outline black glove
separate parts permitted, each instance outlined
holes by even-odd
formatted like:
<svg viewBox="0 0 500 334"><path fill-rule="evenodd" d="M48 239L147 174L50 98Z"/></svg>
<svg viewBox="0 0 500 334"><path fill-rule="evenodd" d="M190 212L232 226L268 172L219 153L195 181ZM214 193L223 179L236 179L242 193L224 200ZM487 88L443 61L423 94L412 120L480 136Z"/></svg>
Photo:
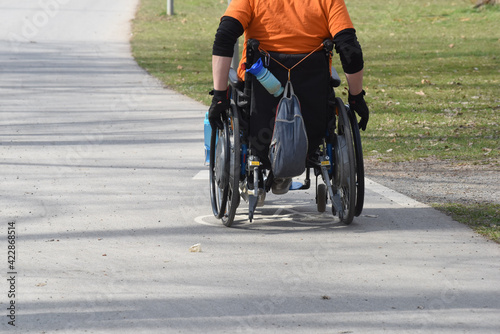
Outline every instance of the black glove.
<svg viewBox="0 0 500 334"><path fill-rule="evenodd" d="M223 129L223 124L221 119L221 115L230 107L229 92L228 90L221 91L217 90L214 90L209 93L213 96L211 105L209 108L208 118L212 128L216 128Z"/></svg>
<svg viewBox="0 0 500 334"><path fill-rule="evenodd" d="M351 109L355 111L361 118L359 123L358 124L359 128L365 131L369 118L369 110L364 99L365 92L363 89L362 92L357 95L351 95L349 91L348 101Z"/></svg>

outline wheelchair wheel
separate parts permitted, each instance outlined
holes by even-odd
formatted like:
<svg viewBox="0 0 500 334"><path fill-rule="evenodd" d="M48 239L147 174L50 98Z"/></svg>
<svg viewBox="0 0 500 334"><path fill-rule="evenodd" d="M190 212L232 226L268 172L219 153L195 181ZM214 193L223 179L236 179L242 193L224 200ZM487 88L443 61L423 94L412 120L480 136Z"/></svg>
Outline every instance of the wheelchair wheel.
<svg viewBox="0 0 500 334"><path fill-rule="evenodd" d="M229 130L225 121L223 130L212 128L210 151L209 176L211 201L213 213L216 218L221 219L225 211L228 197L229 185L229 180L228 176L229 172L229 154L230 150L228 138L229 136Z"/></svg>
<svg viewBox="0 0 500 334"><path fill-rule="evenodd" d="M363 209L365 189L364 170L363 154L360 133L357 120L355 115L353 111L349 108L347 108L347 112L349 116L352 130L353 138L356 172L356 198L355 213L354 213L356 217L360 215Z"/></svg>
<svg viewBox="0 0 500 334"><path fill-rule="evenodd" d="M227 208L221 218L224 225L230 227L233 223L236 211L240 201L239 187L241 158L240 135L240 130L238 112L235 105L233 103L230 110L228 110L228 129L229 137L228 135L229 151L229 178L227 200Z"/></svg>
<svg viewBox="0 0 500 334"><path fill-rule="evenodd" d="M338 213L340 221L345 224L351 224L354 217L356 200L356 185L355 160L353 140L352 129L348 115L344 104L340 98L337 98L338 125L337 130L337 135L334 139L334 152L335 166L332 181L338 195L340 195L341 209ZM332 206L334 212L335 210Z"/></svg>
<svg viewBox="0 0 500 334"><path fill-rule="evenodd" d="M327 188L325 184L319 184L317 187L316 201L317 207L318 212L322 213L325 212L326 208L327 196Z"/></svg>

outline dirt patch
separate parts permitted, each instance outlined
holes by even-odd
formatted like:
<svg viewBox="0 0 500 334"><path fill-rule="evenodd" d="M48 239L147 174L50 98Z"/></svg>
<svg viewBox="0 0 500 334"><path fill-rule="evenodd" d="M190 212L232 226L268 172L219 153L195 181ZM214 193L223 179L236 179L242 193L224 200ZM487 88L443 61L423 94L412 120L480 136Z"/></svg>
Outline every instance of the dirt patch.
<svg viewBox="0 0 500 334"><path fill-rule="evenodd" d="M426 204L439 203L459 203L463 204L482 203L493 203L500 204L500 168L498 164L476 165L437 160L432 158L415 161L390 163L380 161L374 158L365 158L365 171L366 177L385 186Z"/></svg>

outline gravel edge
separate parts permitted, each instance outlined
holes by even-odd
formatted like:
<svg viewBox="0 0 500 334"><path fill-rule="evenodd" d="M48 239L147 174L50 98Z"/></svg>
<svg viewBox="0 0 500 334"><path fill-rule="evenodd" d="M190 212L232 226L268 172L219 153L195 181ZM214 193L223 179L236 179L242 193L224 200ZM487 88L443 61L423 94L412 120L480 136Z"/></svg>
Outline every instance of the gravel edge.
<svg viewBox="0 0 500 334"><path fill-rule="evenodd" d="M366 177L376 182L425 204L458 203L462 204L493 203L500 204L500 168L498 164L493 163L482 165L476 165L464 163L457 163L430 158L407 162L384 162L378 158L364 158L365 173Z"/></svg>

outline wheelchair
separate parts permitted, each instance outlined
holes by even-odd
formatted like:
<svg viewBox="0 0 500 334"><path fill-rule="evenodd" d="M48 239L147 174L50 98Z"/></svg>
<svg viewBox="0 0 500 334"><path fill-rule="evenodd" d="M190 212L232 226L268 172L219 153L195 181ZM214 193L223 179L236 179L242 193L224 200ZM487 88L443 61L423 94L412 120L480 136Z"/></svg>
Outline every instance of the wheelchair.
<svg viewBox="0 0 500 334"><path fill-rule="evenodd" d="M256 208L264 204L266 193L270 190L273 179L272 171L263 167L248 138L251 98L252 80L256 80L253 75L246 73L244 82L239 81L235 71L231 69L229 79L231 98L230 107L222 117L224 129L211 129L209 153L209 176L211 205L214 216L222 221L225 226L229 227L233 224L237 210L242 199L248 203L248 220L252 222ZM364 202L364 171L361 138L355 113L338 97L333 97L335 116L333 126L329 126L315 156L315 159L307 159L303 185L294 181L292 190L309 189L311 185L311 169L316 179L316 204L318 212L325 212L329 200L332 213L343 224L350 224L356 216L361 214ZM255 57L260 57L259 41L250 39L247 43L247 60L246 67L250 68ZM337 73L332 66L331 91L342 83ZM332 57L333 44L332 40L325 40L322 46L327 56Z"/></svg>

